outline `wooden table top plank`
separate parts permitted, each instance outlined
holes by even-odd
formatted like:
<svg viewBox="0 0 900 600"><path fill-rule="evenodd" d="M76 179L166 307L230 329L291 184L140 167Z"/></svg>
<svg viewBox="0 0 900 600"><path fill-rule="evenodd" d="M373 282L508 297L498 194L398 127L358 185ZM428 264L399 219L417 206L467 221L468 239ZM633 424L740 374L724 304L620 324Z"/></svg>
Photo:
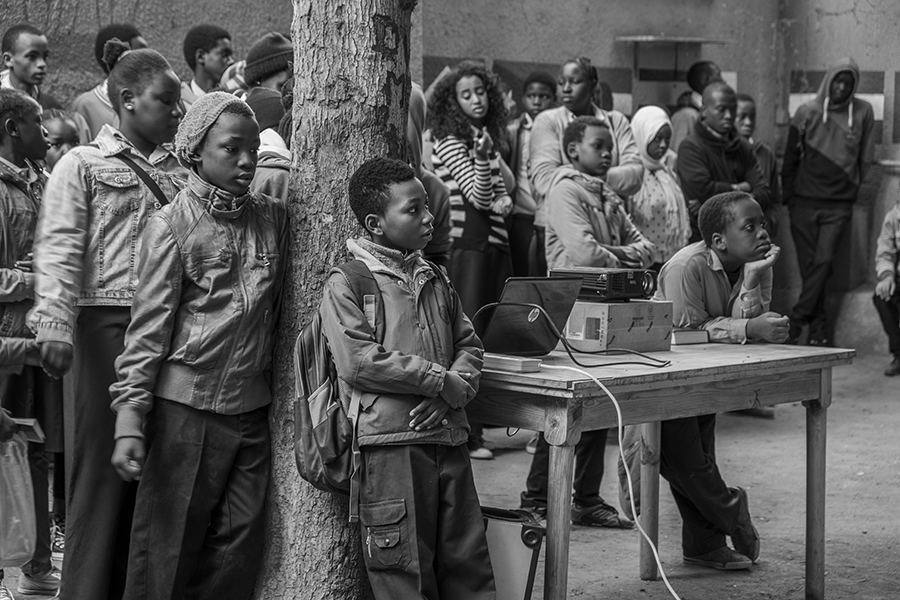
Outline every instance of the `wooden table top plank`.
<svg viewBox="0 0 900 600"><path fill-rule="evenodd" d="M648 353L652 357L672 361L668 367L656 368L640 365L614 365L584 369L595 376L606 385L626 392L666 385L676 385L699 382L827 368L851 363L856 350L816 347L804 347L769 344L699 344L672 347L672 351ZM589 397L602 393L593 381L576 372L561 370L543 370L538 373L518 373L484 369L480 386L524 393L540 390L541 395L563 397ZM543 364L551 366L569 366L578 368L564 352L554 352L542 359ZM611 357L578 355L579 361L589 364L636 359L634 357Z"/></svg>

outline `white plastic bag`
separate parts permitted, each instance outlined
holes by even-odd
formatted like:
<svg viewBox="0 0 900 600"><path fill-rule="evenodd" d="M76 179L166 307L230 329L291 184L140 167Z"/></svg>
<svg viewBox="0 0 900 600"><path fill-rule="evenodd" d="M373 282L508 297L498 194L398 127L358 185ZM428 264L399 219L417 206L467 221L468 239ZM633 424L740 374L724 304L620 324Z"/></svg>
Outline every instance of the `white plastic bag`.
<svg viewBox="0 0 900 600"><path fill-rule="evenodd" d="M34 504L34 494L28 460L28 446L23 434L19 433L0 445L0 568L9 567L20 567L30 561L35 550L36 538L36 520Z"/></svg>

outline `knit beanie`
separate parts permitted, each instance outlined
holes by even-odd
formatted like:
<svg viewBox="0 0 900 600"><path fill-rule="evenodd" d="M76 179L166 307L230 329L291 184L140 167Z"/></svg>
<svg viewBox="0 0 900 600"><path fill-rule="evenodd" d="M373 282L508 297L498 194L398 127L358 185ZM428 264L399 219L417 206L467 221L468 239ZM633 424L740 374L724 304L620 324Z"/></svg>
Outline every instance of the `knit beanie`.
<svg viewBox="0 0 900 600"><path fill-rule="evenodd" d="M290 40L280 33L271 32L266 34L252 45L246 57L246 64L244 72L244 78L247 84L251 86L258 84L261 80L281 71L288 69L289 63L293 57L293 48Z"/></svg>
<svg viewBox="0 0 900 600"><path fill-rule="evenodd" d="M282 105L282 97L280 92L266 88L257 87L250 90L245 100L255 114L261 131L270 128L278 127L277 126L284 114L284 108Z"/></svg>
<svg viewBox="0 0 900 600"><path fill-rule="evenodd" d="M191 168L194 164L190 157L201 145L207 133L227 107L237 104L246 105L244 101L231 94L218 91L214 91L199 97L191 106L179 124L174 140L175 154L180 163L186 168Z"/></svg>

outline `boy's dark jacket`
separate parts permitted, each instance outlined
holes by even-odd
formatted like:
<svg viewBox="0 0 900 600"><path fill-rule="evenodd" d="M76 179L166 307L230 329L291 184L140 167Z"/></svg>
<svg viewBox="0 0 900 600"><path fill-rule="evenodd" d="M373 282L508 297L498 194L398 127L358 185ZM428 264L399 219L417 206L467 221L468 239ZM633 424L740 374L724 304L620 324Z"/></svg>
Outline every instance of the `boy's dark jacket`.
<svg viewBox="0 0 900 600"><path fill-rule="evenodd" d="M14 171L8 164L0 163L0 337L33 337L26 326L26 314L34 303L34 275L16 268L14 263L24 259L32 249L42 195L47 179L39 167L28 163L36 177L30 182L22 171Z"/></svg>
<svg viewBox="0 0 900 600"><path fill-rule="evenodd" d="M432 444L457 446L467 442L469 428L464 408L477 391L483 359L483 345L463 311L456 292L415 252L405 255L361 238L348 241L348 247L354 258L362 260L372 273L380 289L384 316L384 340L378 344L364 307L358 306L354 293L341 273L333 273L326 282L320 311L323 329L331 350L340 380L360 398L358 433L360 446L379 445ZM410 411L425 399L438 396L442 389L446 370L468 373L473 392L465 397L445 399L451 407L444 417L448 423L429 430L416 431L410 428ZM369 311L370 317L379 311Z"/></svg>
<svg viewBox="0 0 900 600"><path fill-rule="evenodd" d="M802 105L791 120L782 171L782 184L785 204L798 201L817 204L823 202L828 204L839 203L848 204L855 201L862 181L874 157L874 115L872 107L868 102L855 97L859 85L860 73L856 64L850 57L840 60L830 68L820 85L816 98ZM853 76L853 89L849 100L839 105L829 105L829 91L833 79L842 71L849 71Z"/></svg>
<svg viewBox="0 0 900 600"><path fill-rule="evenodd" d="M727 136L719 137L708 128L702 120L697 122L692 133L681 143L678 153L677 169L683 192L686 200L698 200L702 203L717 194L732 191L732 185L747 181L751 186L751 194L765 212L771 201L771 191L757 160L756 155L751 145L733 130Z"/></svg>

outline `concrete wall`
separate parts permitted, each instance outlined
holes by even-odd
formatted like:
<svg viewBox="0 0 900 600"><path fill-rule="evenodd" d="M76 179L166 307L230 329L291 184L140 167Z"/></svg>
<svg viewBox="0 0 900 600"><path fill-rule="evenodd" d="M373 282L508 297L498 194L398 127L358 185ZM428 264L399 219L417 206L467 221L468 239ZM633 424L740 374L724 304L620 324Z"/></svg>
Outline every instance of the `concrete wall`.
<svg viewBox="0 0 900 600"><path fill-rule="evenodd" d="M543 67L555 75L561 63L572 56L587 55L600 69L607 69L614 79L625 80L613 85L613 92L632 95L631 109L650 103L671 104L680 92L686 90L682 72L699 58L715 60L725 71L734 72L740 89L757 96L760 106L762 136L774 135L775 108L780 95L772 74L775 69L776 26L778 14L778 0L756 0L751 3L740 0L642 0L638 2L598 2L594 0L526 0L485 2L478 0L458 0L451 2L424 0L423 37L426 86L442 65L465 57L482 58L508 65L517 63L530 67ZM615 41L616 36L644 35L692 36L730 40L734 43L722 45L680 44L676 52L675 45L653 46L641 45L638 69L655 80L643 82L634 71L634 44ZM657 80L676 70L676 81Z"/></svg>
<svg viewBox="0 0 900 600"><path fill-rule="evenodd" d="M103 74L94 57L94 39L99 28L112 22L130 22L137 26L152 47L160 51L171 63L180 77L190 76L182 52L182 42L187 31L197 24L210 23L225 27L232 35L236 56L242 57L256 38L273 29L289 34L292 14L291 0L257 0L251 3L215 0L193 0L189 3L166 0L61 0L50 2L31 0L0 0L1 30L21 22L27 22L45 31L51 47L50 75L44 87L66 105L78 94L102 80Z"/></svg>

